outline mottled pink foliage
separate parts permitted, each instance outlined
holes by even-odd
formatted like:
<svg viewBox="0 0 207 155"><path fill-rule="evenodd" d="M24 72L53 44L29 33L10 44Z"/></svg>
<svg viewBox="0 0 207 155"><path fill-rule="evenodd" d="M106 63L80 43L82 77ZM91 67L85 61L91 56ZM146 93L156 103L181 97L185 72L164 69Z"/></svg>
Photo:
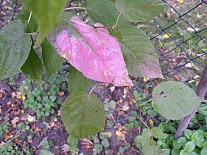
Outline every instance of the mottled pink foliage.
<svg viewBox="0 0 207 155"><path fill-rule="evenodd" d="M94 80L113 84L116 86L131 86L132 84L127 71L125 62L122 54L120 46L117 40L109 34L108 30L101 24L95 24L95 26L100 28L95 28L91 26L87 25L83 22L76 16L70 20L75 28L81 33L82 37L77 37L71 34L69 34L67 30L64 30L56 36L56 47L60 55L66 58L70 63L72 65L78 70L83 73L86 77Z"/></svg>

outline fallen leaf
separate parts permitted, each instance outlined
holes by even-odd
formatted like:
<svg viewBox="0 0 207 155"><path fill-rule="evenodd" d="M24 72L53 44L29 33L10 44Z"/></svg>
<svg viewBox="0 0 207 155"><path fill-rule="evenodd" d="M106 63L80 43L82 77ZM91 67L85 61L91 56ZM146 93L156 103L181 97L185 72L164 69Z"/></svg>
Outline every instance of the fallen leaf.
<svg viewBox="0 0 207 155"><path fill-rule="evenodd" d="M15 92L12 92L11 95L12 98L16 97L16 96Z"/></svg>
<svg viewBox="0 0 207 155"><path fill-rule="evenodd" d="M16 123L20 120L18 119L20 118L16 117L11 121L13 128L16 128Z"/></svg>
<svg viewBox="0 0 207 155"><path fill-rule="evenodd" d="M60 55L65 58L78 70L84 74L87 78L102 82L115 84L113 85L117 86L132 86L132 83L129 77L128 72L126 68L126 64L123 57L119 43L116 38L112 37L109 33L107 29L103 25L99 23L95 24L95 28L86 24L82 21L76 16L71 18L70 22L72 22L73 26L78 30L82 37L76 37L71 34L66 30L64 30L57 35L56 40L56 47Z"/></svg>
<svg viewBox="0 0 207 155"><path fill-rule="evenodd" d="M5 137L5 139L6 141L10 139L11 137L12 139L12 135L7 134Z"/></svg>
<svg viewBox="0 0 207 155"><path fill-rule="evenodd" d="M25 96L21 96L21 100L23 101L27 98Z"/></svg>
<svg viewBox="0 0 207 155"><path fill-rule="evenodd" d="M116 132L116 135L120 137L121 135L121 133L118 129Z"/></svg>
<svg viewBox="0 0 207 155"><path fill-rule="evenodd" d="M124 111L128 111L129 110L129 106L123 106L122 109Z"/></svg>
<svg viewBox="0 0 207 155"><path fill-rule="evenodd" d="M87 150L91 149L93 147L89 145L86 145L85 148Z"/></svg>
<svg viewBox="0 0 207 155"><path fill-rule="evenodd" d="M82 143L89 145L89 144L92 145L93 145L93 142L87 138L83 138L82 140L81 138Z"/></svg>
<svg viewBox="0 0 207 155"><path fill-rule="evenodd" d="M154 121L151 119L149 119L149 124L152 126L154 126Z"/></svg>
<svg viewBox="0 0 207 155"><path fill-rule="evenodd" d="M64 144L61 148L62 151L65 152L69 152L70 150L70 148L68 144Z"/></svg>
<svg viewBox="0 0 207 155"><path fill-rule="evenodd" d="M118 113L118 115L124 116L125 114L126 113L122 110L121 109Z"/></svg>
<svg viewBox="0 0 207 155"><path fill-rule="evenodd" d="M17 92L16 95L16 96L18 99L22 99L22 95L21 92Z"/></svg>
<svg viewBox="0 0 207 155"><path fill-rule="evenodd" d="M8 100L7 105L11 105L11 103L13 102L9 101Z"/></svg>
<svg viewBox="0 0 207 155"><path fill-rule="evenodd" d="M62 91L58 93L59 96L63 96L64 94L64 92Z"/></svg>
<svg viewBox="0 0 207 155"><path fill-rule="evenodd" d="M28 115L27 118L28 122L33 122L35 120L34 116Z"/></svg>
<svg viewBox="0 0 207 155"><path fill-rule="evenodd" d="M148 78L143 78L143 81L146 82L150 79Z"/></svg>

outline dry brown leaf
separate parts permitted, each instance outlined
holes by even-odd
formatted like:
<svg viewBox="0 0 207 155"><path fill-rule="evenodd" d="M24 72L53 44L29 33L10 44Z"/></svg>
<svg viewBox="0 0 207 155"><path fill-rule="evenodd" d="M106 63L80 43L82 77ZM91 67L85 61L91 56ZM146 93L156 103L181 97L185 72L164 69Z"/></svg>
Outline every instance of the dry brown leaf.
<svg viewBox="0 0 207 155"><path fill-rule="evenodd" d="M58 93L59 96L63 96L64 94L64 92L62 91Z"/></svg>
<svg viewBox="0 0 207 155"><path fill-rule="evenodd" d="M12 103L13 102L9 101L8 100L7 105L11 105Z"/></svg>
<svg viewBox="0 0 207 155"><path fill-rule="evenodd" d="M92 147L93 146L87 145L85 147L86 150L90 150Z"/></svg>

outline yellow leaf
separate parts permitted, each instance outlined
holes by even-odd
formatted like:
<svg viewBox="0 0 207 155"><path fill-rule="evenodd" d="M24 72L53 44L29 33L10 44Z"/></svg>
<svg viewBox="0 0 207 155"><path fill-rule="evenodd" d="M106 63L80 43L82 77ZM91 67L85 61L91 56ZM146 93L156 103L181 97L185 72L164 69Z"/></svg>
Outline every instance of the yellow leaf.
<svg viewBox="0 0 207 155"><path fill-rule="evenodd" d="M184 1L185 0L178 0L178 1L181 5Z"/></svg>
<svg viewBox="0 0 207 155"><path fill-rule="evenodd" d="M151 118L149 121L149 124L153 126L154 124L154 122Z"/></svg>
<svg viewBox="0 0 207 155"><path fill-rule="evenodd" d="M148 78L144 78L143 81L146 82L150 79Z"/></svg>
<svg viewBox="0 0 207 155"><path fill-rule="evenodd" d="M163 38L168 39L170 36L171 35L165 34L164 33Z"/></svg>
<svg viewBox="0 0 207 155"><path fill-rule="evenodd" d="M117 129L116 134L117 136L121 136L121 132L118 130Z"/></svg>
<svg viewBox="0 0 207 155"><path fill-rule="evenodd" d="M27 98L25 96L21 96L21 100L23 101Z"/></svg>
<svg viewBox="0 0 207 155"><path fill-rule="evenodd" d="M34 121L34 117L30 115L28 115L28 120L29 122L33 122Z"/></svg>

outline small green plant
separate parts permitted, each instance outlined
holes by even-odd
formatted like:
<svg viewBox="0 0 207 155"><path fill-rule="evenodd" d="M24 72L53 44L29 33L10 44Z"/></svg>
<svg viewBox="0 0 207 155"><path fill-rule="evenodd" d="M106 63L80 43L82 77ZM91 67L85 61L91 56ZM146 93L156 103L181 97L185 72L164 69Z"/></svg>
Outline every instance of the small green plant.
<svg viewBox="0 0 207 155"><path fill-rule="evenodd" d="M17 155L21 153L19 150L18 146L14 143L11 141L7 141L7 143L1 147L0 148L0 154L5 155Z"/></svg>
<svg viewBox="0 0 207 155"><path fill-rule="evenodd" d="M177 154L184 155L205 155L207 152L206 153L207 148L207 144L206 139L207 141L207 135L205 131L206 130L197 129L199 130L193 130L186 129L183 136L177 139L175 139L173 134L165 134L165 138L164 136L163 138L158 140L157 143L161 148L162 151L167 155L179 155Z"/></svg>
<svg viewBox="0 0 207 155"><path fill-rule="evenodd" d="M20 91L24 97L25 95L27 99L23 101L24 107L26 108L30 108L36 112L37 112L37 118L40 118L41 116L46 117L50 115L55 113L55 110L59 104L63 103L61 99L57 97L58 93L62 91L62 90L65 91L67 90L67 83L68 79L67 77L68 73L65 73L65 76L60 76L60 74L59 73L55 73L57 74L53 74L50 78L45 77L45 82L41 83L37 81L32 81L28 79L27 78L24 82L23 80L23 86L20 87ZM64 72L64 70L59 71L62 72Z"/></svg>
<svg viewBox="0 0 207 155"><path fill-rule="evenodd" d="M11 124L7 124L4 120L2 123L1 121L0 128L0 136L1 136L8 132L8 131L11 126Z"/></svg>

